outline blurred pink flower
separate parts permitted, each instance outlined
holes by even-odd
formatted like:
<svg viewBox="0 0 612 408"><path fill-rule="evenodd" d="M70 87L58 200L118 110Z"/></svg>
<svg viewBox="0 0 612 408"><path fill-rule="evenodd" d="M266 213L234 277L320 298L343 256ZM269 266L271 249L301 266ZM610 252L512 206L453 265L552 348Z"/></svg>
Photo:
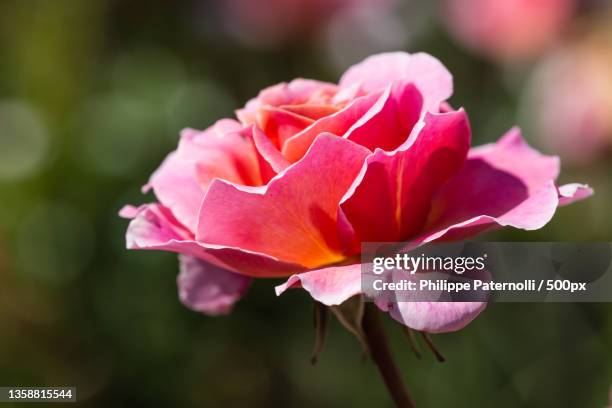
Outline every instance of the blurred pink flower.
<svg viewBox="0 0 612 408"><path fill-rule="evenodd" d="M261 45L265 45L282 43L297 36L307 36L316 33L338 15L357 9L365 8L370 10L386 8L396 0L218 0L219 5L221 6L225 25L230 31L246 42Z"/></svg>
<svg viewBox="0 0 612 408"><path fill-rule="evenodd" d="M445 0L442 12L449 30L456 39L469 48L494 60L512 61L525 59L537 55L556 40L572 16L576 5L576 0Z"/></svg>
<svg viewBox="0 0 612 408"><path fill-rule="evenodd" d="M552 219L557 207L592 194L588 187L574 184L556 188L555 181L559 173L559 160L531 149L523 140L518 129L512 129L496 143L470 149L470 128L465 110L451 110L444 101L452 95L452 76L438 60L426 54L397 53L377 54L350 68L342 77L338 85L303 79L268 87L236 113L239 120L223 119L205 131L183 130L178 147L152 176L145 190L152 188L160 202L122 209L122 215L132 219L127 232L127 248L168 250L182 254L179 288L181 300L190 307L209 314L225 313L245 291L251 277L290 277L286 283L277 287L277 294L300 284L317 301L334 306L361 292L359 255L361 242L411 241L418 244L444 239L466 238L495 227L510 226L527 230L539 229ZM436 332L461 329L485 307L483 303L402 303L390 311L391 316L415 329Z"/></svg>
<svg viewBox="0 0 612 408"><path fill-rule="evenodd" d="M536 132L551 149L573 163L579 165L589 164L612 150L612 63L612 30L607 29L603 32L597 31L587 38L583 38L562 48L546 58L537 68L530 83L528 91L528 109L536 128Z"/></svg>

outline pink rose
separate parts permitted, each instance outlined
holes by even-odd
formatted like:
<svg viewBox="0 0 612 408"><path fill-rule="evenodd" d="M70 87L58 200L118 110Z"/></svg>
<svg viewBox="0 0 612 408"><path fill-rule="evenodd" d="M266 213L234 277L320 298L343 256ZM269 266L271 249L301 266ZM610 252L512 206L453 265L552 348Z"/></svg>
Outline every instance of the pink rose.
<svg viewBox="0 0 612 408"><path fill-rule="evenodd" d="M315 35L337 18L356 10L372 11L389 9L396 0L218 0L219 5L224 24L229 32L246 42L255 45L277 45L299 37L307 37Z"/></svg>
<svg viewBox="0 0 612 408"><path fill-rule="evenodd" d="M554 182L559 172L559 160L531 149L523 140L518 129L512 129L496 143L470 149L470 128L465 110L451 110L444 101L452 94L452 76L438 60L426 54L395 53L377 54L350 68L341 78L339 85L301 79L267 88L236 113L239 120L223 119L204 131L183 130L177 151L171 153L151 178L144 190L152 188L160 202L122 209L122 215L132 219L126 236L129 249L167 250L180 253L179 298L190 308L209 314L225 313L245 293L251 278L288 277L286 283L277 287L277 295L294 286L302 286L317 301L334 306L361 292L359 254L361 241L413 241L421 244L437 240L466 238L501 225L529 230L540 228L550 221L557 207L592 194L588 187L575 184L556 187ZM415 329L433 332L450 331L463 327L483 309L483 303L401 303L389 311L394 318Z"/></svg>
<svg viewBox="0 0 612 408"><path fill-rule="evenodd" d="M521 60L535 56L551 45L559 36L573 15L577 0L445 0L443 10L445 19L451 33L458 41L477 52L494 59L501 60Z"/></svg>
<svg viewBox="0 0 612 408"><path fill-rule="evenodd" d="M597 27L591 32L560 48L545 58L538 66L530 82L526 111L530 114L535 128L542 141L565 160L577 165L588 165L609 155L612 150L612 81L610 70L612 63L612 30L607 24L604 28Z"/></svg>

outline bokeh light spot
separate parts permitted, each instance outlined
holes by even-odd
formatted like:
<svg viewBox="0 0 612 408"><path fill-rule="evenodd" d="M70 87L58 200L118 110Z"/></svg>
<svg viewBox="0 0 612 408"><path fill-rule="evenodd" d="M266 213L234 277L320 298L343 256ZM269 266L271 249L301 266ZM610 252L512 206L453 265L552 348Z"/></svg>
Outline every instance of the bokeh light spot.
<svg viewBox="0 0 612 408"><path fill-rule="evenodd" d="M14 182L35 174L41 167L48 152L49 146L49 136L42 119L36 111L27 104L22 102L4 100L0 102L0 179L6 179Z"/></svg>

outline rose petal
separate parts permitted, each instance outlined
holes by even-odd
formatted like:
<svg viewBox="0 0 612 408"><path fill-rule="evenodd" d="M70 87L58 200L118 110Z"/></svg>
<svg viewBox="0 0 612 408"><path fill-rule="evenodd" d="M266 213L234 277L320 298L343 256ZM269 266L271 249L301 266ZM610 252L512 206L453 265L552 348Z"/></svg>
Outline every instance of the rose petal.
<svg viewBox="0 0 612 408"><path fill-rule="evenodd" d="M439 103L449 98L452 94L453 89L452 76L439 60L425 53L410 54L402 52L394 52L392 53L384 53L368 57L363 61L353 66L347 70L340 80L340 89L347 88L358 84L364 93L380 91L396 80L406 80L414 83L423 96L425 111L438 112Z"/></svg>
<svg viewBox="0 0 612 408"><path fill-rule="evenodd" d="M341 231L342 224L338 220L339 201L360 170L369 151L354 143L331 134L320 134L304 158L273 179L267 186L259 188L245 188L220 180L213 182L202 204L197 235L197 240L205 243L231 246L270 255L286 261L300 264L310 268L339 261L344 258L341 242L346 240L340 236L351 231Z"/></svg>
<svg viewBox="0 0 612 408"><path fill-rule="evenodd" d="M179 293L179 298L184 305L196 311L211 315L217 315L226 314L230 312L235 302L242 297L250 285L251 278L223 269L191 256L179 255L180 272L177 278L177 282Z"/></svg>
<svg viewBox="0 0 612 408"><path fill-rule="evenodd" d="M469 159L463 170L438 192L433 201L429 219L429 226L451 225L461 223L471 219L480 220L481 216L489 217L489 221L497 223L503 226L511 226L528 230L539 229L549 222L553 215L558 204L557 192L552 180L547 181L537 189L529 190L524 180L497 169L482 159Z"/></svg>
<svg viewBox="0 0 612 408"><path fill-rule="evenodd" d="M361 293L361 264L354 264L352 265L325 268L293 275L283 284L276 287L276 293L278 297L289 288L300 286L310 293L314 299L328 306L338 305L355 295Z"/></svg>
<svg viewBox="0 0 612 408"><path fill-rule="evenodd" d="M325 117L315 122L310 126L287 140L281 150L283 155L288 161L292 163L301 159L308 150L317 136L322 133L327 132L337 135L342 135L346 133L356 121L358 121L376 102L380 98L382 93L375 93L356 99L346 107L334 114Z"/></svg>
<svg viewBox="0 0 612 408"><path fill-rule="evenodd" d="M421 230L425 223L430 206L432 196L439 187L459 170L464 163L470 143L470 133L469 124L465 112L461 110L444 114L428 114L425 119L424 126L416 136L413 142L389 154L379 150L367 159L367 168L355 182L346 197L342 201L341 207L357 233L360 240L373 242L388 241L401 241Z"/></svg>
<svg viewBox="0 0 612 408"><path fill-rule="evenodd" d="M182 130L178 149L170 154L151 177L148 185L152 187L159 201L169 208L181 223L194 232L197 221L197 214L203 197L208 185L213 178L218 177L244 184L261 184L258 167L253 148L239 133L242 129L241 125L237 122L232 120L221 120L211 127L201 132L191 129Z"/></svg>
<svg viewBox="0 0 612 408"><path fill-rule="evenodd" d="M550 180L556 180L560 171L560 162L558 156L547 156L530 147L522 137L520 129L515 126L499 139L496 143L484 145L471 149L469 153L469 158L481 158L496 168L520 178L530 190L539 188L545 183Z"/></svg>
<svg viewBox="0 0 612 408"><path fill-rule="evenodd" d="M406 291L390 293L386 291L371 294L380 310L387 311L397 321L415 330L436 333L455 331L464 327L476 317L486 306L488 299L488 294L479 292L479 297L469 302L455 302L445 301L448 295L443 291L432 290L414 292ZM436 272L432 273L428 272L413 274L405 270L394 269L385 278L397 283L403 281L412 281L418 286L421 279L447 279L446 275ZM487 270L466 272L462 277L469 280L476 280L491 281L491 274Z"/></svg>
<svg viewBox="0 0 612 408"><path fill-rule="evenodd" d="M484 310L486 306L486 302L400 302L390 304L388 311L392 318L401 323L413 329L430 333L439 333L456 331L462 329Z"/></svg>
<svg viewBox="0 0 612 408"><path fill-rule="evenodd" d="M423 103L422 95L413 84L406 81L397 81L387 88L385 92L368 112L357 121L350 128L343 136L372 150L379 148L383 150L390 151L396 148L405 142L421 115Z"/></svg>
<svg viewBox="0 0 612 408"><path fill-rule="evenodd" d="M141 206L136 214L133 207L128 207L122 214L135 216L129 224L126 236L126 244L128 249L156 250L164 250L192 256L213 264L219 267L243 274L256 277L274 277L287 276L304 270L303 266L280 261L276 258L266 255L227 246L213 245L207 245L195 241L191 232L181 226L168 209L156 203Z"/></svg>
<svg viewBox="0 0 612 408"><path fill-rule="evenodd" d="M119 212L119 216L126 219L130 219L134 218L142 211L144 206L137 207L130 205L125 205L125 206L121 208Z"/></svg>
<svg viewBox="0 0 612 408"><path fill-rule="evenodd" d="M330 115L337 112L339 109L337 106L333 105L299 104L301 105L282 105L280 108L286 111L306 117L315 120L317 120Z"/></svg>
<svg viewBox="0 0 612 408"><path fill-rule="evenodd" d="M253 124L256 120L256 114L259 109L265 105L272 106L292 105L308 103L315 104L322 102L333 97L337 90L337 85L320 81L304 79L296 79L288 83L281 83L267 88L261 91L257 97L250 100L243 109L236 111L236 115L243 124Z"/></svg>
<svg viewBox="0 0 612 408"><path fill-rule="evenodd" d="M145 204L139 207L127 206L120 211L120 215L125 218L132 219L128 228L126 235L126 243L127 249L136 249L145 248L163 242L174 240L189 240L193 238L193 234L188 229L181 225L169 209L159 204L155 203L153 204Z"/></svg>
<svg viewBox="0 0 612 408"><path fill-rule="evenodd" d="M272 177L287 168L290 164L282 155L275 145L273 143L260 129L253 125L252 132L253 140L258 154L274 172ZM262 167L261 163L259 167ZM269 182L269 179L265 180Z"/></svg>
<svg viewBox="0 0 612 408"><path fill-rule="evenodd" d="M589 197L593 194L593 190L589 186L582 184L574 183L558 186L559 198L559 206L563 206L568 205L574 202L582 200Z"/></svg>
<svg viewBox="0 0 612 408"><path fill-rule="evenodd" d="M414 329L434 333L446 332L458 330L464 327L478 315L486 306L486 302L397 302L381 304L376 304L381 310L389 312L392 317L399 322ZM362 293L362 264L353 264L344 266L324 268L293 275L284 283L274 288L278 297L290 288L301 287L305 290L316 300L328 306L339 305L351 297Z"/></svg>
<svg viewBox="0 0 612 408"><path fill-rule="evenodd" d="M434 197L425 233L415 240L414 244L440 239L465 239L495 226L511 226L527 230L539 229L551 220L559 203L557 191L553 181L558 175L559 167L558 158L540 154L525 143L517 129L513 129L496 143L473 149L469 154L464 168L440 189Z"/></svg>
<svg viewBox="0 0 612 408"><path fill-rule="evenodd" d="M272 142L276 146L280 148L285 142L289 138L298 133L312 124L314 120L289 111L274 107L268 107L266 106L259 109L257 113L257 125Z"/></svg>

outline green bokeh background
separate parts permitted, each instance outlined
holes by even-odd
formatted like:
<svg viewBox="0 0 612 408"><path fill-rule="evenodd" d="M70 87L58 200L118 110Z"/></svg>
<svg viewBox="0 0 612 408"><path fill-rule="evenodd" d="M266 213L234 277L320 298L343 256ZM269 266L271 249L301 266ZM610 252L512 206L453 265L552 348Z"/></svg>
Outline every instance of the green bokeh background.
<svg viewBox="0 0 612 408"><path fill-rule="evenodd" d="M0 1L0 150L0 159L10 164L0 182L0 386L71 385L78 387L79 406L104 407L162 406L167 407L392 406L373 364L362 359L359 343L334 320L318 366L310 366L309 358L313 343L312 302L305 292L295 291L276 299L273 280L258 280L230 316L211 319L181 306L176 293L177 257L171 253L129 252L123 248L127 222L116 215L123 204L153 201L153 196L141 197L139 188L177 142L181 127L204 128L243 104L265 86L299 77L336 81L342 71L312 38L300 37L263 49L247 47L222 29L213 4L202 1L55 0L51 1ZM494 304L464 330L433 338L448 361L442 364L426 353L420 361L411 352L397 323L385 319L395 356L420 407L605 407L612 378L612 321L609 304ZM440 58L454 75L456 89L451 104L465 107L470 116L475 144L493 141L515 123L527 128L526 136L537 143L521 113L521 97L529 66L498 66L465 51L450 39L425 1L426 14L421 33L405 42L406 51L425 51ZM501 231L490 237L500 240L611 240L612 177L610 163L602 161L578 168L565 168L561 181L586 181L598 191L592 199L560 210L550 225L536 232Z"/></svg>

